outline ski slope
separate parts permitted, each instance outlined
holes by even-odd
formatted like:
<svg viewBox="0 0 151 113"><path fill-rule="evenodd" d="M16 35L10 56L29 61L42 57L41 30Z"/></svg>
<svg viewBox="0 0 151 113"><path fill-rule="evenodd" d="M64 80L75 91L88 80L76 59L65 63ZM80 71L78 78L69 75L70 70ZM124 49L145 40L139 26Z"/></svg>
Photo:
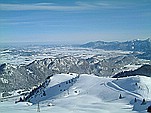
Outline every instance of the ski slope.
<svg viewBox="0 0 151 113"><path fill-rule="evenodd" d="M150 104L151 106L151 90L150 92L151 86L151 78L142 76L136 76L117 79L114 78L98 77L94 75L83 74L79 76L76 80L72 85L66 84L63 82L73 79L73 77L76 77L76 74L71 76L70 74L59 74L61 75L56 75L56 80L55 78L55 74L48 85L44 90L46 91L46 90L50 91L51 88L57 85L58 86L60 85L59 89L62 88L66 88L65 91L61 91L60 93L56 93L56 95L52 95L49 99L48 97L44 99L45 98L37 97L36 99L40 104L40 112L45 113L95 113L146 113L146 109ZM17 98L13 98L6 101L0 103L0 113L36 113L37 111L37 105L33 100L33 106L31 103L25 102L20 102L16 104L14 104L15 99ZM54 88L52 92L54 94L54 92L59 92L58 88ZM142 99L146 100L145 104L142 104ZM119 94L123 95L121 99L119 99ZM135 97L137 100L137 102L134 102ZM54 83L53 81L54 78Z"/></svg>
<svg viewBox="0 0 151 113"><path fill-rule="evenodd" d="M53 98L54 97L66 91L67 89L68 91L70 87L75 83L78 78L78 74L73 73L71 74L57 74L51 77L49 78L51 79L46 79L46 81L38 88L36 88L38 89L34 91L33 95L29 96L28 101L35 104L41 101L42 101Z"/></svg>

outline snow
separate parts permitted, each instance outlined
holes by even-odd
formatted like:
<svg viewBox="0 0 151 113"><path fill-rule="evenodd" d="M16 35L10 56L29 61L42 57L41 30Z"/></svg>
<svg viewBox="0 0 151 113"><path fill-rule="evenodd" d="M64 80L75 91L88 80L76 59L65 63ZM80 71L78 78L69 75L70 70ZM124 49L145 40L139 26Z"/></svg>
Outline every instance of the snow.
<svg viewBox="0 0 151 113"><path fill-rule="evenodd" d="M145 97L149 100L151 100L151 77L147 77L144 76L140 77L140 83L142 84L143 88L142 88L144 92Z"/></svg>
<svg viewBox="0 0 151 113"><path fill-rule="evenodd" d="M124 68L129 68L127 70L123 70L123 71L134 70L139 68L143 65L135 65L127 64L129 65L125 65Z"/></svg>
<svg viewBox="0 0 151 113"><path fill-rule="evenodd" d="M150 77L140 76L134 76L122 78L117 79L113 78L98 77L93 75L81 74L77 79L72 85L66 84L65 85L65 81L71 80L73 78L77 76L77 74L69 75L71 74L59 74L51 78L50 84L45 88L46 94L50 91L49 94L55 94L50 98L45 99L43 98L37 98L40 104L40 111L43 113L95 113L146 113L146 109L151 103L151 90L150 92L151 86L151 79ZM0 104L0 113L25 113L29 112L33 113L37 113L37 104L32 105L31 103L24 102L20 102L14 105L14 101L18 98L12 98L2 102ZM59 89L58 85L62 86L59 88L66 88L66 90L62 92L58 93L54 93ZM142 104L142 99L146 100L145 104ZM123 95L121 99L119 99L119 94ZM137 100L137 102L134 102L135 97ZM54 80L55 81L51 83L52 80L53 81ZM48 88L51 87L50 89Z"/></svg>
<svg viewBox="0 0 151 113"><path fill-rule="evenodd" d="M51 82L50 82L48 87L52 87L52 86L62 83L60 82L64 82L76 77L77 75L78 77L78 74L72 73L68 74L57 74L53 76L49 79L51 79Z"/></svg>
<svg viewBox="0 0 151 113"><path fill-rule="evenodd" d="M72 73L68 74L57 74L51 77L49 78L51 79L46 79L46 80L43 85L36 90L34 91L34 95L30 96L28 100L29 101L35 104L41 101L43 101L54 97L68 90L76 81L78 77L78 74Z"/></svg>
<svg viewBox="0 0 151 113"><path fill-rule="evenodd" d="M65 56L69 56L69 55L73 56L77 58L81 58L85 59L90 58L95 55L99 53L103 54L102 55L102 59L107 58L114 56L129 54L131 53L127 51L107 51L99 49L82 48L76 47L58 47L34 46L24 46L22 47L9 48L6 50L0 49L0 58L1 56L0 64L7 63L18 65L21 64L28 64L32 62L32 61L39 60L46 58L56 58Z"/></svg>
<svg viewBox="0 0 151 113"><path fill-rule="evenodd" d="M8 80L3 78L0 78L0 81L1 79L2 83L7 84L8 82Z"/></svg>
<svg viewBox="0 0 151 113"><path fill-rule="evenodd" d="M144 104L142 104L142 100L141 102L139 99L137 103L134 103L133 111L143 112L145 110L151 105L151 101L148 101Z"/></svg>

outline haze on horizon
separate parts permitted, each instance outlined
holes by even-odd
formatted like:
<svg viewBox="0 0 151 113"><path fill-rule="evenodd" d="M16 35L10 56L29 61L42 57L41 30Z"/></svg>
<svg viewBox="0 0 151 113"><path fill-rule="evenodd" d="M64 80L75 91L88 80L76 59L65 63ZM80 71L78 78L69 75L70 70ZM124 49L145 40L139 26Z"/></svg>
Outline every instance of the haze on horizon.
<svg viewBox="0 0 151 113"><path fill-rule="evenodd" d="M117 0L83 0L38 0L0 0L0 42L48 42L71 43L85 43L85 42L102 40L107 41L123 41L137 39L146 39L151 36L151 0L125 0L121 1Z"/></svg>

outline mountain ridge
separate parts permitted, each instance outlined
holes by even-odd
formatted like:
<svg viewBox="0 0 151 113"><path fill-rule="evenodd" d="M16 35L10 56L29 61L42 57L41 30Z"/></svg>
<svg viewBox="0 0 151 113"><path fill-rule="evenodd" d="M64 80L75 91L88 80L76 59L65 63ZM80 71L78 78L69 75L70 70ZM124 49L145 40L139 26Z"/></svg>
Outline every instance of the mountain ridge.
<svg viewBox="0 0 151 113"><path fill-rule="evenodd" d="M130 76L142 75L143 76L151 77L151 65L146 64L137 69L132 71L133 70L121 72L113 76L112 78L118 78Z"/></svg>
<svg viewBox="0 0 151 113"><path fill-rule="evenodd" d="M151 60L151 40L149 37L148 39L142 40L136 40L121 42L116 41L110 42L99 41L91 42L85 43L87 44L80 45L80 47L83 47L96 49L113 50L118 50L127 51L140 52L144 52L140 55L135 55L139 58L150 60Z"/></svg>
<svg viewBox="0 0 151 113"><path fill-rule="evenodd" d="M140 60L132 55L118 56L105 59L99 58L102 56L100 55L96 55L92 57L85 59L77 58L73 56L67 56L55 58L47 58L40 60L36 60L27 65L20 65L18 66L10 64L4 64L0 65L0 91L3 92L11 91L19 89L27 89L27 90L43 82L48 76L61 73L69 73L88 74L93 74L97 76L100 76L111 77L117 73L119 73L123 70L130 70L129 65L132 66L134 65L134 67L138 65L139 68L141 66L145 63Z"/></svg>
<svg viewBox="0 0 151 113"><path fill-rule="evenodd" d="M119 49L120 50L125 50L123 49L129 50L127 49L134 51L142 51L142 49L145 50L143 49L147 50L151 48L151 40L149 37L148 39L142 40L137 39L137 40L126 41L122 42L116 41L107 42L103 41L99 41L89 42L81 45L81 47L88 47L101 49L102 48L108 50L115 50ZM140 47L142 45L144 44L144 47L150 47L148 48L137 48ZM116 47L110 48L110 46L112 46L114 45ZM122 48L123 45L125 45L125 48ZM109 48L106 48L106 46L109 46ZM134 46L134 48L131 47ZM120 47L117 47L118 46Z"/></svg>

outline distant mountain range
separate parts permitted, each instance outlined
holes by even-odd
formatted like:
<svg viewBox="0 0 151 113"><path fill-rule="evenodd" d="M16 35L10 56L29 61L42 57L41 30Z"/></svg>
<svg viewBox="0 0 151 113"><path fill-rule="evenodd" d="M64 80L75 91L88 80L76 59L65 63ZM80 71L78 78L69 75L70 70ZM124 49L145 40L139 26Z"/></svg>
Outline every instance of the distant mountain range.
<svg viewBox="0 0 151 113"><path fill-rule="evenodd" d="M39 60L35 60L29 64L13 65L8 63L4 63L0 65L0 93L2 92L6 92L13 91L19 89L25 89L27 90L42 83L48 76L50 76L61 73L68 73L89 74L94 74L97 76L113 77L113 75L118 76L122 76L128 73L134 72L131 74L134 75L139 74L147 76L151 76L150 73L151 62L150 61L142 60L138 59L140 58L151 59L151 43L150 39L146 39L148 40L138 40L123 42L105 42L101 41L86 43L88 44L81 45L81 47L95 48L109 50L133 51L133 53L128 52L122 52L125 54L117 54L117 53L112 56L108 57L108 53L103 53L106 55L104 55L100 53L96 53L96 55L86 58L76 57L73 55L57 56L53 58L47 58ZM149 64L150 65L145 66L140 69L139 68L145 64ZM124 72L125 70L125 74L121 73L122 72ZM136 52L141 52L142 54L138 53Z"/></svg>
<svg viewBox="0 0 151 113"><path fill-rule="evenodd" d="M143 52L146 51L144 52L151 50L151 39L148 39L144 40L135 40L123 42L117 42L119 41L113 42L107 42L101 41L91 42L81 45L81 47L95 48L99 49L112 50L117 50L132 51L139 51Z"/></svg>
<svg viewBox="0 0 151 113"><path fill-rule="evenodd" d="M46 78L55 74L64 73L69 73L88 74L94 74L97 76L106 76L111 77L117 73L122 72L120 71L126 70L137 69L136 67L139 66L139 67L143 65L145 61L142 61L132 55L119 56L113 57L106 59L100 59L101 55L97 55L86 59L76 58L72 56L66 56L58 58L47 58L40 60L36 60L31 63L27 65L23 65L15 66L11 64L7 64L5 63L1 65L0 66L0 92L6 92L15 90L20 89L25 89L27 90L34 86L35 86L43 82L44 82L45 78ZM146 72L146 70L143 70L142 74ZM129 65L134 67L130 68L129 69Z"/></svg>
<svg viewBox="0 0 151 113"><path fill-rule="evenodd" d="M151 60L151 39L149 38L145 40L135 40L123 42L117 42L119 41L113 42L107 42L101 41L91 42L81 45L80 47L92 48L97 49L112 50L117 50L128 51L139 52L143 52L143 54L139 55L137 55L137 57L145 59L147 59Z"/></svg>

